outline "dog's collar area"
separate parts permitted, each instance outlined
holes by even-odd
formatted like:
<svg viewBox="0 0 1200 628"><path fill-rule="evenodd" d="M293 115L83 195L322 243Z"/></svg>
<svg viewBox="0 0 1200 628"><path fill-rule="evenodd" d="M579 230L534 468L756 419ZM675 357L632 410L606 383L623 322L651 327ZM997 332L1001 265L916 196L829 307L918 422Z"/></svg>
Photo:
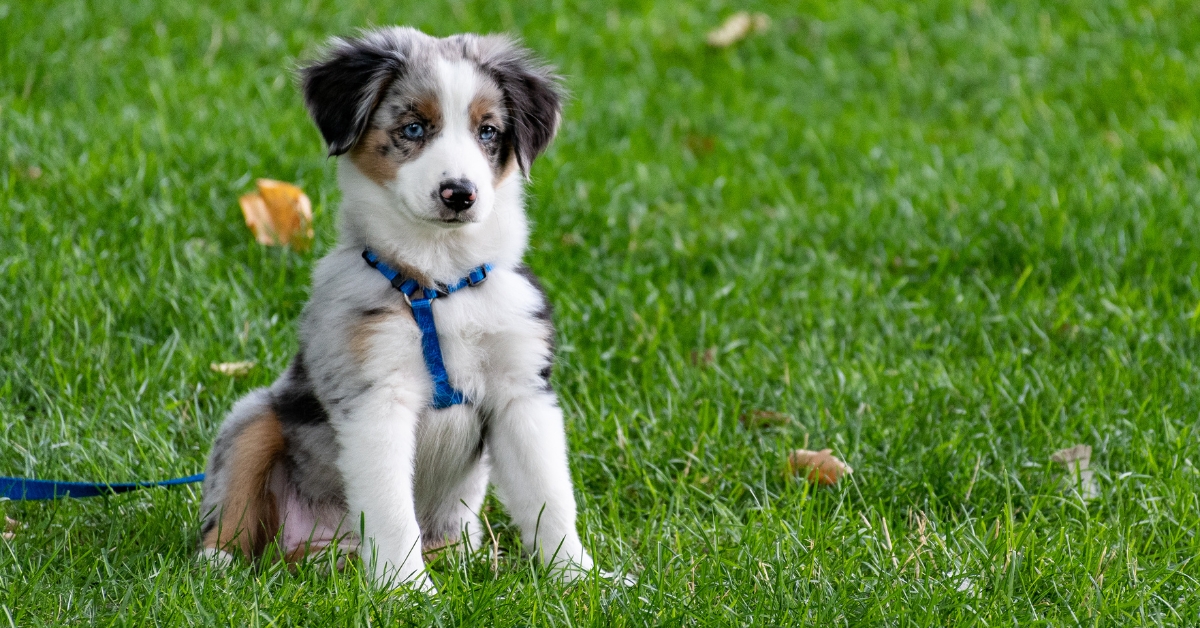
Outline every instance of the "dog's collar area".
<svg viewBox="0 0 1200 628"><path fill-rule="evenodd" d="M397 270L393 269L380 259L371 250L367 249L361 254L367 264L374 268L387 278L394 288L399 291L412 303L414 294L420 289L422 299L430 300L447 296L466 287L472 287L484 282L493 268L491 264L484 264L471 269L467 275L450 284L438 284L432 288L421 286L415 279L403 277Z"/></svg>
<svg viewBox="0 0 1200 628"><path fill-rule="evenodd" d="M431 406L438 410L467 402L465 395L450 385L441 350L432 310L432 302L439 297L445 297L464 288L476 286L484 282L492 268L491 264L484 264L470 270L467 275L450 284L438 285L432 288L421 286L415 279L403 277L367 248L362 255L367 264L381 273L405 298L412 310L414 318L422 334L422 348L423 356L434 386ZM420 295L414 298L420 290Z"/></svg>

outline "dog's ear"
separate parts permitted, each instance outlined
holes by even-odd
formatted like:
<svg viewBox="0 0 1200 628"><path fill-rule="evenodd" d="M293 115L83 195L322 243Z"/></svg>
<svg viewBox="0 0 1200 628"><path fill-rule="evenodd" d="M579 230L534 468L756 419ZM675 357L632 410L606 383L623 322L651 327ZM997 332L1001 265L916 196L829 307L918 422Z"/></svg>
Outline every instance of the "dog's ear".
<svg viewBox="0 0 1200 628"><path fill-rule="evenodd" d="M371 116L388 85L404 71L409 44L400 32L378 31L353 39L333 38L323 58L301 69L302 90L307 108L327 144L330 156L340 155L350 150L366 130Z"/></svg>
<svg viewBox="0 0 1200 628"><path fill-rule="evenodd" d="M523 173L528 176L532 161L546 149L555 136L561 119L562 103L565 96L560 77L556 75L553 68L537 59L532 53L507 37L494 35L479 38L480 66L496 80L503 92L510 118L511 138L516 159Z"/></svg>

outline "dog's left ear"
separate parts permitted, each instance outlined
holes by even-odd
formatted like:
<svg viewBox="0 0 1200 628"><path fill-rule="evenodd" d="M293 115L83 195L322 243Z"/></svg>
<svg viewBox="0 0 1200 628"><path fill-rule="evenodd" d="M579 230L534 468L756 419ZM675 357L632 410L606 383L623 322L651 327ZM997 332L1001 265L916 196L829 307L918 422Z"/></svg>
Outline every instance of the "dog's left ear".
<svg viewBox="0 0 1200 628"><path fill-rule="evenodd" d="M560 77L556 75L553 68L537 59L530 51L520 46L508 37L492 35L479 38L480 66L496 80L505 95L505 105L509 112L514 153L523 174L528 177L531 165L535 158L546 150L556 134L561 120L562 104L565 94Z"/></svg>
<svg viewBox="0 0 1200 628"><path fill-rule="evenodd" d="M390 83L405 69L408 45L403 29L367 33L363 37L350 39L333 38L324 58L301 69L300 74L305 103L328 146L330 156L340 155L350 150L364 133L381 95Z"/></svg>

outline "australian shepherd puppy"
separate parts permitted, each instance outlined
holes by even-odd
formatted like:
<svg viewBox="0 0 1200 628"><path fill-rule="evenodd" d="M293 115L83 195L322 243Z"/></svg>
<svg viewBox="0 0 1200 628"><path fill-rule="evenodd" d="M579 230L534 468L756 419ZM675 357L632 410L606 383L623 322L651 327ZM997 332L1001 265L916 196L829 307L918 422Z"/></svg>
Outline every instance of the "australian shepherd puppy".
<svg viewBox="0 0 1200 628"><path fill-rule="evenodd" d="M562 413L549 381L555 345L549 305L536 279L522 263L528 232L522 190L532 162L552 141L560 121L562 92L553 71L507 37L466 35L437 39L408 28L387 28L332 42L323 58L301 70L305 103L337 163L342 195L338 245L315 266L310 299L301 318L299 350L285 373L268 388L252 391L232 408L213 445L203 486L201 554L225 562L236 552L256 558L275 540L287 560L298 560L333 545L358 552L377 581L408 582L431 591L422 554L453 542L479 548L482 528L477 516L490 480L520 533L527 551L572 578L594 567L579 538ZM462 398L453 405L434 403L437 390L424 336L412 304L426 291L444 293L457 283L466 287L431 301L447 382ZM396 288L407 279L422 287L411 298ZM392 268L398 276L393 282L379 268ZM461 282L477 268L473 282Z"/></svg>

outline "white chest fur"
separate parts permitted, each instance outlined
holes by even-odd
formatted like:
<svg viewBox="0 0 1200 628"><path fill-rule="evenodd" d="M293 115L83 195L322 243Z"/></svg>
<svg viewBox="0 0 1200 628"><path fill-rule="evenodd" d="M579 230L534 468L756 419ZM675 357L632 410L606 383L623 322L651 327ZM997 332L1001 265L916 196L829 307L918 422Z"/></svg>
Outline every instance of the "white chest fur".
<svg viewBox="0 0 1200 628"><path fill-rule="evenodd" d="M428 398L433 386L423 357L420 334L405 298L379 273L364 263L358 252L343 249L322 260L314 274L314 286L302 334L308 364L321 397L343 397L366 385L382 383ZM510 268L495 268L484 283L436 299L432 307L441 350L451 384L479 406L493 406L541 386L540 372L549 364L552 332L548 322L537 316L545 308L544 297L524 276Z"/></svg>

